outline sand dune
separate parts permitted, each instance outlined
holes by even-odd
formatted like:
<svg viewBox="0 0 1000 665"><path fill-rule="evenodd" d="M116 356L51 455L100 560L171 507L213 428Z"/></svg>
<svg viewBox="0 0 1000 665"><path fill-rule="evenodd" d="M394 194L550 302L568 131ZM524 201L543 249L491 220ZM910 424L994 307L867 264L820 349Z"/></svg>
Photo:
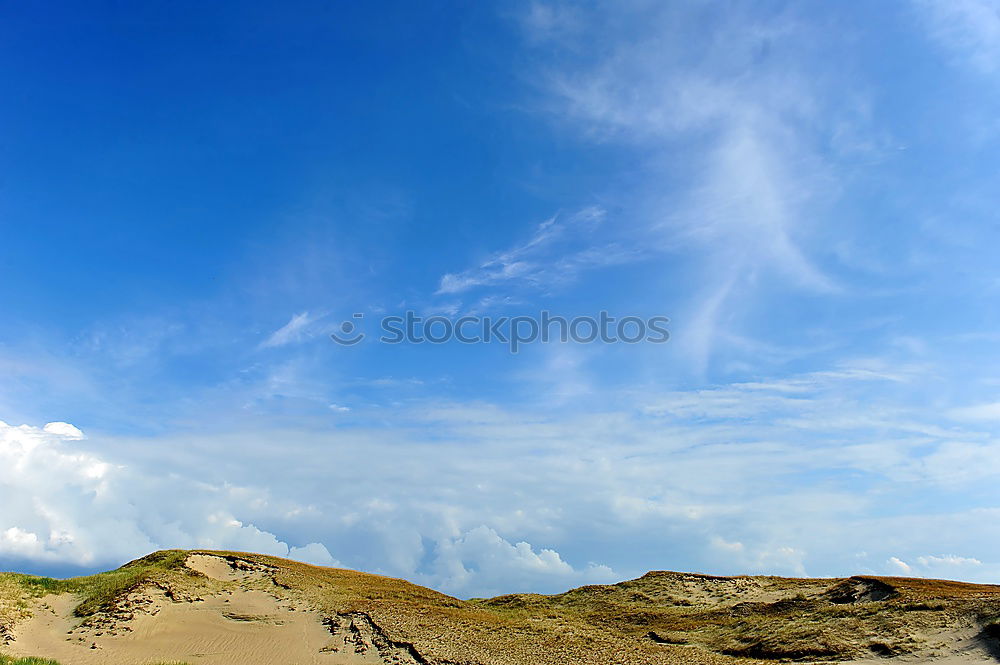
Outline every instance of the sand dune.
<svg viewBox="0 0 1000 665"><path fill-rule="evenodd" d="M116 665L137 665L181 661L192 664L221 665L294 663L305 665L367 665L396 662L383 659L373 641L372 628L351 620L335 622L316 611L272 593L239 585L201 596L176 599L158 587L147 587L127 596L119 608L120 619L88 622L73 613L81 598L71 593L44 596L31 606L31 617L16 627L13 639L4 650L14 656L44 655L66 665L107 665L111 659ZM233 566L220 556L196 555L188 558L187 566L217 581L243 583L260 579L267 569L246 564Z"/></svg>
<svg viewBox="0 0 1000 665"><path fill-rule="evenodd" d="M65 582L12 575L0 576L0 629L5 654L54 658L64 665L148 665L166 662L213 665L450 665L607 664L624 665L812 662L980 664L1000 661L1000 587L901 578L795 579L764 577L726 577L660 572L615 585L585 587L553 596L521 594L465 602L400 580L336 569L325 569L253 554L169 551L152 555L110 573Z"/></svg>
<svg viewBox="0 0 1000 665"><path fill-rule="evenodd" d="M112 653L115 664L134 665L155 662L180 661L210 665L291 663L341 665L383 662L348 651L343 643L338 646L318 615L294 610L262 592L242 590L196 602L177 603L153 597L147 612L137 613L135 619L118 627L95 630L84 627L72 613L78 599L68 594L43 597L30 620L16 630L16 638L6 649L13 655L44 655L58 660L65 665L105 665Z"/></svg>

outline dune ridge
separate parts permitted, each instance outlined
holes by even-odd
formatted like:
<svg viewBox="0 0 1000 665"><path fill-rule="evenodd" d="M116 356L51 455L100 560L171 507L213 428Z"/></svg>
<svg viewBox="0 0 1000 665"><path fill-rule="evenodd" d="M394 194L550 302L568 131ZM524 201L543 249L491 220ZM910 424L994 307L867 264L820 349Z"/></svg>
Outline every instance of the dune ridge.
<svg viewBox="0 0 1000 665"><path fill-rule="evenodd" d="M324 568L252 553L167 550L138 559L114 571L65 581L8 573L0 576L0 650L9 655L53 658L62 665L147 665L164 662L213 665L316 664L343 665L528 665L566 663L631 665L802 662L831 663L937 662L943 665L1000 662L1000 586L905 578L860 576L842 579L799 579L762 576L717 576L661 571L614 585L590 585L555 595L517 594L465 601L398 579L341 569Z"/></svg>

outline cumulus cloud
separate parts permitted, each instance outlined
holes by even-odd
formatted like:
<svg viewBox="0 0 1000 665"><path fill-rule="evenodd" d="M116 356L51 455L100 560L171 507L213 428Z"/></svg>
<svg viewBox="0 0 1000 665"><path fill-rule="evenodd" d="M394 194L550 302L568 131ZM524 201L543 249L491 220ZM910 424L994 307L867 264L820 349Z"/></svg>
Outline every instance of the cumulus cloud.
<svg viewBox="0 0 1000 665"><path fill-rule="evenodd" d="M953 567L976 566L982 566L982 561L971 557L964 557L953 555L940 555L938 556L921 556L917 558L917 562L922 566L929 567Z"/></svg>
<svg viewBox="0 0 1000 665"><path fill-rule="evenodd" d="M888 559L889 572L893 573L916 577L952 577L961 576L973 570L983 566L983 562L975 558L949 554L945 555L923 555L915 557L908 562L894 556Z"/></svg>
<svg viewBox="0 0 1000 665"><path fill-rule="evenodd" d="M490 595L537 589L541 585L562 584L566 587L589 583L605 583L616 581L616 573L605 565L591 564L580 571L575 569L554 550L545 548L536 551L528 542L510 543L491 528L482 525L464 533L458 537L441 544L437 563L441 587L447 589L461 589L467 587L469 580L474 577L477 588Z"/></svg>
<svg viewBox="0 0 1000 665"><path fill-rule="evenodd" d="M576 570L551 548L536 549L526 541L509 542L485 525L452 536L440 531L442 524L428 521L429 513L401 513L404 502L379 497L380 491L364 491L354 482L352 492L327 510L281 498L271 499L271 488L208 482L174 468L170 474L153 474L150 469L109 461L105 456L71 448L84 434L66 422L43 428L24 425L16 427L0 422L0 503L6 508L0 516L0 560L29 560L100 568L113 566L157 549L181 547L255 551L324 566L344 566L323 543L297 538L298 546L257 525L254 519L295 524L307 519L310 533L336 532L344 542L365 532L374 533L385 546L374 566L355 563L355 567L406 575L453 593L489 590L526 590L615 579L609 567L593 564ZM426 537L411 526L419 523L427 534L440 533L429 570L418 569ZM291 494L284 478L274 490Z"/></svg>
<svg viewBox="0 0 1000 665"><path fill-rule="evenodd" d="M710 541L710 554L718 554L714 558L721 562L727 572L752 573L765 572L771 574L806 576L805 560L807 553L803 550L786 545L776 545L769 543L758 543L751 547L746 547L743 542L727 540L716 535Z"/></svg>
<svg viewBox="0 0 1000 665"><path fill-rule="evenodd" d="M25 558L38 559L45 553L43 544L35 533L28 532L18 527L11 527L0 533L0 553L6 553Z"/></svg>
<svg viewBox="0 0 1000 665"><path fill-rule="evenodd" d="M399 401L389 410L358 406L351 427L241 430L128 438L79 438L67 427L0 426L0 558L105 568L163 546L251 550L399 576L461 596L521 591L558 591L574 586L638 576L652 568L724 573L743 572L801 575L840 575L890 572L988 581L1000 572L1000 563L991 555L1000 544L983 526L1000 518L989 491L1000 473L990 432L954 431L936 424L939 411L901 406L885 396L884 385L902 385L904 392L926 383L926 375L899 365L888 378L866 365L708 389L662 393L630 391L611 400L620 407L582 411L545 408L512 410L484 402ZM966 508L949 512L921 510L908 492L918 486L932 505L952 506L960 495ZM877 570L857 568L867 562L883 562Z"/></svg>
<svg viewBox="0 0 1000 665"><path fill-rule="evenodd" d="M69 423L61 422L50 422L43 427L43 431L47 433L57 435L67 439L80 439L84 438L82 431Z"/></svg>
<svg viewBox="0 0 1000 665"><path fill-rule="evenodd" d="M184 478L160 475L114 463L91 452L74 449L72 444L84 438L81 431L68 423L51 423L42 428L25 425L15 427L0 421L0 503L5 507L0 518L0 558L21 558L86 566L114 565L156 549L171 547L190 547L248 550L284 556L291 554L307 560L333 562L328 550L315 542L293 549L272 534L236 518L233 513L241 508L239 488L208 485Z"/></svg>
<svg viewBox="0 0 1000 665"><path fill-rule="evenodd" d="M335 567L343 567L341 563L335 559L324 545L317 543L311 543L302 547L290 547L287 557L291 559L315 565Z"/></svg>

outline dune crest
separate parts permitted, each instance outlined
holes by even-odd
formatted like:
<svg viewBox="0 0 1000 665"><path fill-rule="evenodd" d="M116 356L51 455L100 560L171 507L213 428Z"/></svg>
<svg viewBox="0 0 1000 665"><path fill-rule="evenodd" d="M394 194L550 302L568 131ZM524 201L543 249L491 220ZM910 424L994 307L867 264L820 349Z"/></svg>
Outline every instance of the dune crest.
<svg viewBox="0 0 1000 665"><path fill-rule="evenodd" d="M340 569L323 568L249 553L174 550L155 553L110 572L84 578L57 580L12 574L0 575L0 636L5 654L54 658L62 665L147 665L164 662L212 665L558 665L661 665L680 663L703 665L776 662L935 663L946 665L1000 662L1000 587L904 578L793 579L761 576L724 577L659 571L620 584L588 586L551 596L520 594L464 601L397 579Z"/></svg>

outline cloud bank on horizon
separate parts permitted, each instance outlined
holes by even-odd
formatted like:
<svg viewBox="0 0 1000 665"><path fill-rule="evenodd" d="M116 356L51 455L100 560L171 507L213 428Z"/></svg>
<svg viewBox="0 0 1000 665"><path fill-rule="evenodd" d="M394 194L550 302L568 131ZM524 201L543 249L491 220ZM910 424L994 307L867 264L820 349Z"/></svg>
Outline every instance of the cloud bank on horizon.
<svg viewBox="0 0 1000 665"><path fill-rule="evenodd" d="M523 2L496 8L445 3L434 7L265 9L133 7L98 10L72 7L42 20L31 7L0 9L0 74L21 101L0 110L8 134L0 206L0 567L59 573L105 568L162 547L249 550L400 576L463 596L557 589L634 577L650 569L798 575L905 574L994 582L1000 581L1000 372L998 229L1000 0L920 0L867 7L774 1L749 5ZM545 310L560 315L670 316L669 344L536 343L511 356L504 345L334 345L328 336L343 323L396 314L518 316Z"/></svg>

